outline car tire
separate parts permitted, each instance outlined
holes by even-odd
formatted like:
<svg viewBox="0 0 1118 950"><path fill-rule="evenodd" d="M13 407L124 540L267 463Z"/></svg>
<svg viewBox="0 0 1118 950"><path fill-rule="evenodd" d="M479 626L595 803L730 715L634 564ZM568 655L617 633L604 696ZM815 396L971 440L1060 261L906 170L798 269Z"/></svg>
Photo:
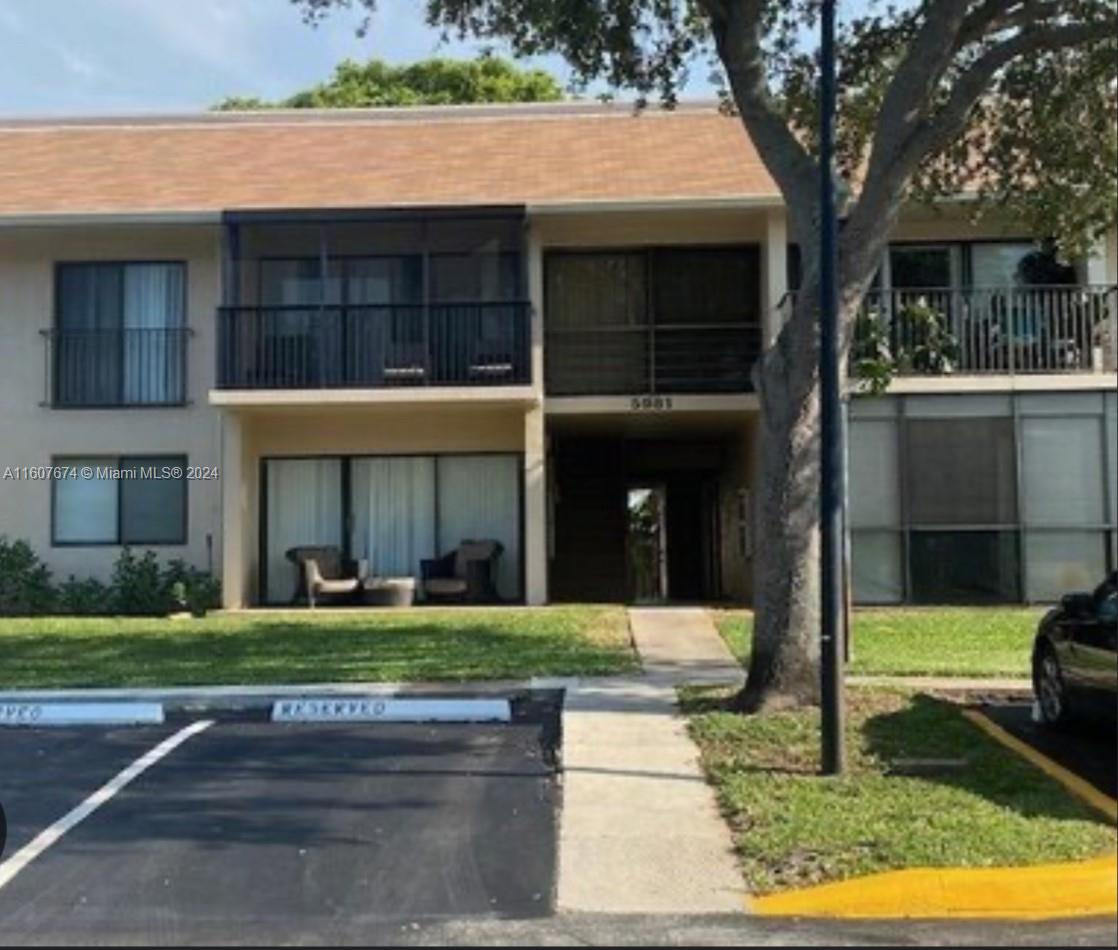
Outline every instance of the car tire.
<svg viewBox="0 0 1118 950"><path fill-rule="evenodd" d="M1057 655L1050 645L1043 644L1037 652L1034 669L1034 690L1040 715L1044 723L1050 726L1064 726L1070 719L1067 689Z"/></svg>

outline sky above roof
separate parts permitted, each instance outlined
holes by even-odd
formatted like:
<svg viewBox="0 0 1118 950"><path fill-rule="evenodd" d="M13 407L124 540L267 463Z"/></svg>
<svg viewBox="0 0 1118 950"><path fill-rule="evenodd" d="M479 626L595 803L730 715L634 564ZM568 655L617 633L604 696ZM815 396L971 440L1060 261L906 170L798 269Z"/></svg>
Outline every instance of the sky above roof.
<svg viewBox="0 0 1118 950"><path fill-rule="evenodd" d="M371 32L364 39L356 36L359 14L340 10L315 30L305 25L290 0L0 0L0 116L81 115L129 112L191 111L206 108L228 95L255 95L274 100L327 78L340 59L377 57L400 63L435 55L472 57L483 49L479 42L444 41L422 21L422 5L414 0L382 0ZM546 58L535 62L565 80L566 72L560 59ZM697 81L687 91L689 95L710 95L711 86Z"/></svg>

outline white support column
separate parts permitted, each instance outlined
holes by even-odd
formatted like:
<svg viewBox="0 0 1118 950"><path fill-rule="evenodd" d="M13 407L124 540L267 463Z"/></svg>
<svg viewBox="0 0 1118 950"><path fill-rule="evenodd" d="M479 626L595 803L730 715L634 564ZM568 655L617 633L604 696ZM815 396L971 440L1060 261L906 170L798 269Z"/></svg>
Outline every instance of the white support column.
<svg viewBox="0 0 1118 950"><path fill-rule="evenodd" d="M772 345L780 331L782 323L782 314L778 309L788 289L787 278L787 250L788 238L786 212L782 208L768 210L766 217L766 234L763 252L763 268L762 319L763 343L766 348Z"/></svg>
<svg viewBox="0 0 1118 950"><path fill-rule="evenodd" d="M544 334L543 329L544 287L542 248L537 226L530 222L526 227L527 265L526 269L528 298L531 306L531 335L530 333L532 384L541 400L544 390Z"/></svg>
<svg viewBox="0 0 1118 950"><path fill-rule="evenodd" d="M228 411L221 411L222 444L221 464L222 494L221 542L222 560L222 606L227 609L238 609L245 606L245 563L244 526L245 522L243 444L243 424L238 414Z"/></svg>
<svg viewBox="0 0 1118 950"><path fill-rule="evenodd" d="M524 460L524 526L525 600L530 605L546 604L548 598L547 485L547 473L544 411L541 403L529 409L525 415Z"/></svg>
<svg viewBox="0 0 1118 950"><path fill-rule="evenodd" d="M527 237L527 270L528 296L532 307L531 330L531 354L532 382L538 402L525 413L524 456L524 528L525 600L530 605L546 604L548 598L547 475L546 440L544 400L543 264L541 243L536 227L529 222Z"/></svg>

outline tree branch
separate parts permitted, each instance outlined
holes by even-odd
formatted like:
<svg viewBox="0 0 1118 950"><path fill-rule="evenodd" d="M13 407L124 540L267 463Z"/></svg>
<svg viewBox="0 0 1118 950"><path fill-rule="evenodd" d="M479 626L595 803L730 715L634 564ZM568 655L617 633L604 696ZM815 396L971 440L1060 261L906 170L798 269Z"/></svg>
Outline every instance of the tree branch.
<svg viewBox="0 0 1118 950"><path fill-rule="evenodd" d="M1037 0L988 0L972 12L963 23L956 46L957 51L992 35L1016 28L1023 28L1041 21L1060 16L1064 11L1059 2L1041 2Z"/></svg>
<svg viewBox="0 0 1118 950"><path fill-rule="evenodd" d="M764 0L699 0L708 16L718 53L726 70L735 104L762 161L781 189L793 217L794 227L806 227L812 215L816 163L795 135L773 101L766 78L765 55L762 45Z"/></svg>
<svg viewBox="0 0 1118 950"><path fill-rule="evenodd" d="M939 0L931 5L927 15L909 46L890 83L880 109L873 137L873 145L868 163L867 180L875 180L894 160L894 151L918 121L925 104L949 67L955 54L956 41L965 20L970 0ZM989 0L995 4L1007 0Z"/></svg>
<svg viewBox="0 0 1118 950"><path fill-rule="evenodd" d="M914 123L903 138L885 143L875 142L875 153L880 159L865 179L865 186L850 217L850 231L857 235L865 232L868 227L892 221L903 197L904 190L917 165L927 156L938 152L949 142L963 133L972 110L999 71L1016 58L1044 51L1081 45L1113 37L1115 26L1113 19L1096 22L1054 26L1049 24L1034 25L991 47L961 73L945 103L930 117L926 115L927 106L920 110L924 117Z"/></svg>
<svg viewBox="0 0 1118 950"><path fill-rule="evenodd" d="M953 91L936 115L924 121L904 148L904 164L914 166L926 155L939 150L963 131L971 111L999 71L1016 58L1035 53L1083 45L1112 38L1115 34L1116 23L1112 19L1088 23L1026 28L1011 38L991 48L963 72L954 84Z"/></svg>

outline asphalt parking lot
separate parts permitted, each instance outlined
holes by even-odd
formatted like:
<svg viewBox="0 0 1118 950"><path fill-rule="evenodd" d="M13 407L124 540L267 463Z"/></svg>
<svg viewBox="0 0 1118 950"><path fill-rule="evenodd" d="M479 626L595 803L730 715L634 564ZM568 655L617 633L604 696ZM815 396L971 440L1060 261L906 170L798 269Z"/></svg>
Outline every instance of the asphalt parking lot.
<svg viewBox="0 0 1118 950"><path fill-rule="evenodd" d="M119 773L200 717L143 728L6 729L0 737L0 797L9 821L9 841L0 865L0 943L277 943L394 941L405 931L453 918L537 918L553 911L558 787L552 758L556 710L541 706L505 725L314 724L281 725L258 721L218 721L191 735L11 875L11 857Z"/></svg>
<svg viewBox="0 0 1118 950"><path fill-rule="evenodd" d="M1116 738L1114 728L1088 722L1075 723L1059 730L1033 722L1031 702L1003 702L985 704L981 711L1010 734L1027 743L1039 752L1088 782L1110 798L1118 798L1118 756L1115 745Z"/></svg>

